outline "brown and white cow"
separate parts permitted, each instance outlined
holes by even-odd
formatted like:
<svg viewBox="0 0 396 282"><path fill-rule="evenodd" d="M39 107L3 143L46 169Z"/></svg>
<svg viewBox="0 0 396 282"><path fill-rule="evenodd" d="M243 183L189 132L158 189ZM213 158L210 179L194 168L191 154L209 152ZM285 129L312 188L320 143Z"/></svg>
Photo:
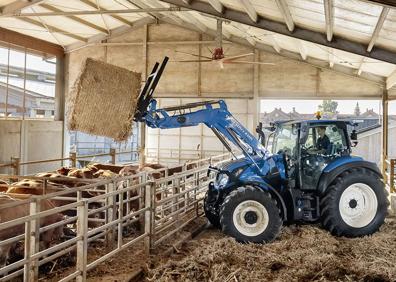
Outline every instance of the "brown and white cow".
<svg viewBox="0 0 396 282"><path fill-rule="evenodd" d="M5 192L7 191L9 186L8 182L4 181L5 180L0 180L0 192Z"/></svg>
<svg viewBox="0 0 396 282"><path fill-rule="evenodd" d="M30 208L28 203L17 204L20 201L28 199L32 196L31 195L15 194L2 194L0 197L0 224L6 222L23 217L28 216ZM48 248L53 241L61 238L63 234L63 225L56 228L52 228L40 234L40 245L41 249ZM25 225L24 223L8 228L0 228L0 241L15 237L25 233ZM5 266L9 257L12 248L16 247L16 242L4 245L0 247L0 268ZM40 227L41 227L53 224L63 219L63 215L56 213L40 219ZM41 200L40 205L41 211L52 209L55 207L49 200ZM1 207L9 203L16 203L16 205L11 208L7 207L3 208Z"/></svg>

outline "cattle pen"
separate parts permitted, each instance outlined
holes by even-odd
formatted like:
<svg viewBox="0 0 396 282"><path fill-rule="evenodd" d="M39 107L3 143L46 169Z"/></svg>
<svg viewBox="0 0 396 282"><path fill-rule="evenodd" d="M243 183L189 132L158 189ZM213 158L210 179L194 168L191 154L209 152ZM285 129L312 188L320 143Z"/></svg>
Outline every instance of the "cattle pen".
<svg viewBox="0 0 396 282"><path fill-rule="evenodd" d="M37 195L0 205L0 209L5 209L9 212L21 209L27 210L23 216L0 223L0 235L11 230L23 230L23 232L13 234L0 242L0 250L2 255L12 248L12 254L4 259L0 269L0 281L7 281L20 277L25 281L36 281L43 275L40 270L44 265L64 257L71 258L74 270L60 276L59 281L86 281L87 272L129 247L139 248L148 254L154 249L202 214L202 199L212 176L207 173L209 164L217 165L230 159L229 153L183 164L180 172L170 175L168 167L128 176L119 176L101 180L56 178L56 182L73 181L74 187L66 189L50 188L49 182L55 182L54 178L10 175L1 175L0 179L11 180L29 179L42 181L43 195ZM90 247L94 242L106 246L106 252L91 260L89 255ZM47 219L62 214L62 220L52 222ZM46 200L59 203L49 208L45 205ZM5 263L7 259L13 259L7 264ZM155 173L161 177L152 177ZM8 197L5 193L2 197Z"/></svg>

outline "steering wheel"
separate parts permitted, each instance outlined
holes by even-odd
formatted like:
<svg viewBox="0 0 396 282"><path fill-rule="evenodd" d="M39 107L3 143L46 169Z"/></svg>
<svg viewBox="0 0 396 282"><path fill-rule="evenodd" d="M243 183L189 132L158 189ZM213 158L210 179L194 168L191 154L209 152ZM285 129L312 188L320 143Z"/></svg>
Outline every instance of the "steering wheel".
<svg viewBox="0 0 396 282"><path fill-rule="evenodd" d="M301 153L304 155L309 155L308 151L311 149L315 148L314 147L313 145L306 147L304 146L306 145L302 145L301 148Z"/></svg>

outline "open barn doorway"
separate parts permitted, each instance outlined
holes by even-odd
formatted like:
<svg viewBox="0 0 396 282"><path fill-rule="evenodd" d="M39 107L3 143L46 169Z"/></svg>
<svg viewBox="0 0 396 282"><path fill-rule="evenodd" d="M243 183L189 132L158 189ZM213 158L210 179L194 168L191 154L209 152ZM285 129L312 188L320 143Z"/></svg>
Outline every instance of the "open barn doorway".
<svg viewBox="0 0 396 282"><path fill-rule="evenodd" d="M316 119L316 114L319 110L323 119L340 120L349 120L357 124L356 128L359 142L357 146L353 148L353 153L361 156L370 161L380 164L381 160L382 116L382 108L380 100L309 100L294 99L280 100L262 99L260 107L260 120L264 126L270 126L271 123L276 121L297 120L305 120ZM396 103L389 106L389 124L390 128L394 124L396 135ZM388 144L392 148L392 141ZM392 151L396 151L395 147Z"/></svg>

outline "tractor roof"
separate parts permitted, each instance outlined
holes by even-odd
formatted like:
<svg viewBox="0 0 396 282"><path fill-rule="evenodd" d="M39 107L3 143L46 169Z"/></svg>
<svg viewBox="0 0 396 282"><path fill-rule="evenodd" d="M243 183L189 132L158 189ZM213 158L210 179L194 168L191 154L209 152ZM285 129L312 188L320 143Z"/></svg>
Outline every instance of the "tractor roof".
<svg viewBox="0 0 396 282"><path fill-rule="evenodd" d="M278 125L291 124L300 124L304 122L304 123L313 124L339 124L341 123L350 125L354 125L353 121L349 120L330 120L322 119L318 120L317 119L313 120L294 120L282 121L278 121L274 122L275 127L276 126Z"/></svg>

